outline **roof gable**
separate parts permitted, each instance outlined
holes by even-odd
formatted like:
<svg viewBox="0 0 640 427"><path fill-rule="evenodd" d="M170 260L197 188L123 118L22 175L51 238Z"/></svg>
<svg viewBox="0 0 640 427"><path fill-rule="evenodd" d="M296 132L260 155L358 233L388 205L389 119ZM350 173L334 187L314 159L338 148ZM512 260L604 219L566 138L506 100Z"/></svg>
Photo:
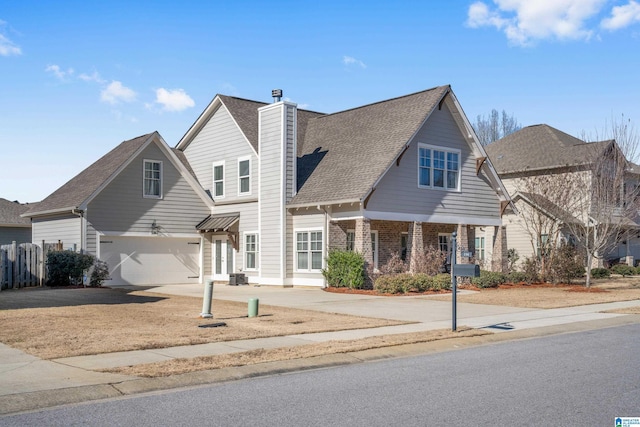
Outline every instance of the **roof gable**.
<svg viewBox="0 0 640 427"><path fill-rule="evenodd" d="M307 168L306 162L317 163L312 172L304 172L308 177L290 203L297 204L344 201L359 201L367 194L376 181L380 178L422 125L430 114L450 89L449 86L440 86L432 89L312 119L308 123L304 141L299 150L299 168Z"/></svg>
<svg viewBox="0 0 640 427"><path fill-rule="evenodd" d="M545 124L540 124L526 127L486 146L485 149L499 174L505 174L533 170L548 169L589 164L596 154L605 149L612 141L604 141L588 143Z"/></svg>
<svg viewBox="0 0 640 427"><path fill-rule="evenodd" d="M156 131L123 142L85 169L47 197L27 211L23 216L28 217L76 209L84 209L89 202L103 189L142 151L151 143L156 143L191 186L208 205L212 204L210 199L194 178L163 140L160 134Z"/></svg>

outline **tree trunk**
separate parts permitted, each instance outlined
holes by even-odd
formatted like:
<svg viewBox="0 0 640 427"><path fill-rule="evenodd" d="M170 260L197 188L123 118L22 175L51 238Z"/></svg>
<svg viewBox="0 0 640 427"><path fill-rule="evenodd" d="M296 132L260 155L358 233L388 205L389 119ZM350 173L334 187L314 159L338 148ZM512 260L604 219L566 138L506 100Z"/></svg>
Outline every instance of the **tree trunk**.
<svg viewBox="0 0 640 427"><path fill-rule="evenodd" d="M591 266L593 258L593 256L590 252L587 254L587 258L586 277L586 282L585 284L587 288L589 288L591 284Z"/></svg>

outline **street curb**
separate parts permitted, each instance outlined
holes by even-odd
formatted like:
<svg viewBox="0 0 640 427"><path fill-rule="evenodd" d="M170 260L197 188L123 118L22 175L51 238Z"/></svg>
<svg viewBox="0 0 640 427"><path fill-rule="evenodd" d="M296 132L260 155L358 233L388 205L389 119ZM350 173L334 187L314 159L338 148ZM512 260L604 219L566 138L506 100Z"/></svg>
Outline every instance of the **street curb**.
<svg viewBox="0 0 640 427"><path fill-rule="evenodd" d="M618 317L520 330L470 337L452 338L422 343L408 344L344 353L333 354L302 359L297 359L194 372L158 378L138 378L116 383L75 387L1 396L0 401L0 412L1 416L96 400L109 399L174 389L196 387L245 379L334 367L373 361L430 354L512 341L579 332L640 323L640 315L624 315Z"/></svg>

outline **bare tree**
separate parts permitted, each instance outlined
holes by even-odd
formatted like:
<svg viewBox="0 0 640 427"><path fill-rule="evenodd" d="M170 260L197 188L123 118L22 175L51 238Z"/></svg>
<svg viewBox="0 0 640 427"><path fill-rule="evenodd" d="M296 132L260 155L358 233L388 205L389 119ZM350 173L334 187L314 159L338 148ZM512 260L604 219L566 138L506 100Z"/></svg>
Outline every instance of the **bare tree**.
<svg viewBox="0 0 640 427"><path fill-rule="evenodd" d="M503 110L501 114L494 108L487 116L478 115L473 126L482 145L486 145L504 137L521 129L521 125L513 115L509 115Z"/></svg>

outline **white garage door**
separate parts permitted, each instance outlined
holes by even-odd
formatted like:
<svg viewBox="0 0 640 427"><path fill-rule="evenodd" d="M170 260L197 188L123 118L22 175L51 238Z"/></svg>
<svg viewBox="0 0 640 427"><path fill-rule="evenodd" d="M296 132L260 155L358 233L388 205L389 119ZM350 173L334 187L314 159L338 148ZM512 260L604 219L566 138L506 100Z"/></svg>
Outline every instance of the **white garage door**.
<svg viewBox="0 0 640 427"><path fill-rule="evenodd" d="M105 285L114 284L123 284L142 285L165 284L195 283L199 282L200 262L200 239L194 238L140 237L120 237L102 236L100 246L100 258L108 263L111 279L105 282Z"/></svg>

